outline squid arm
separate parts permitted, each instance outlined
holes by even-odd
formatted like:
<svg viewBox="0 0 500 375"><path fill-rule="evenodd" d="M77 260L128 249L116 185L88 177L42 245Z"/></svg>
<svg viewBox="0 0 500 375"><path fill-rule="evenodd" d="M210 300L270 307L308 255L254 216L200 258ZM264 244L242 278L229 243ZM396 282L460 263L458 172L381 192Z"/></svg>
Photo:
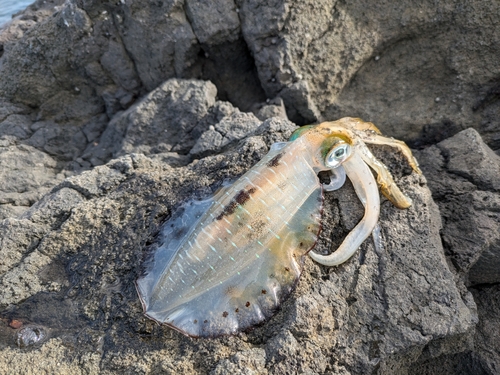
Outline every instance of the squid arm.
<svg viewBox="0 0 500 375"><path fill-rule="evenodd" d="M312 252L309 253L312 259L321 264L328 266L333 266L338 265L348 260L355 252L367 237L370 235L377 224L380 210L380 201L378 188L374 177L368 166L360 155L354 151L353 155L342 164L348 177L351 181L358 196L365 206L365 213L362 219L350 233L346 237L338 249L330 255L322 255Z"/></svg>
<svg viewBox="0 0 500 375"><path fill-rule="evenodd" d="M336 251L325 256L310 251L310 256L319 263L328 266L338 265L348 260L355 252L367 237L372 233L376 250L380 250L382 246L380 235L380 230L377 223L380 211L380 200L377 185L384 196L392 202L396 207L404 209L410 207L412 203L411 199L404 194L395 183L391 174L387 169L371 152L364 143L392 146L400 150L415 172L421 173L416 160L412 155L410 150L404 142L382 136L370 128L372 135L362 140L365 142L356 142L355 149L352 156L342 164L348 177L351 181L358 197L365 207L365 213L362 219L354 229L350 232ZM334 184L334 180L339 180L338 176L342 175L343 171L334 171L339 168L331 169L334 176L330 185ZM374 177L369 167L373 169L377 175L376 183ZM336 189L326 189L329 185L324 185L325 190L330 191Z"/></svg>

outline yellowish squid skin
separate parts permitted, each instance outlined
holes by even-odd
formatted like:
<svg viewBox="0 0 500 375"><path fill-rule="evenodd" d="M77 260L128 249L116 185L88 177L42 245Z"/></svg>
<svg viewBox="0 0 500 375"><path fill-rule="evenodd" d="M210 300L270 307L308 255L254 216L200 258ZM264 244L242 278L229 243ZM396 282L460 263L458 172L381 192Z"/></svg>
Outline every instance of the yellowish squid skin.
<svg viewBox="0 0 500 375"><path fill-rule="evenodd" d="M380 207L377 184L382 194L397 207L403 209L410 207L412 202L410 198L403 194L395 183L391 174L383 163L378 160L370 151L366 144L386 145L398 149L407 160L409 164L416 173L421 173L416 160L412 155L411 151L404 142L382 136L380 131L374 124L355 118L343 118L337 121L322 123L298 135L298 137L306 137L312 149L317 150L314 159L317 164L317 169L324 165L325 144L327 148L338 139L348 143L351 148L351 154L341 164L352 183L358 196L365 206L365 213L363 218L358 224L348 235L338 249L328 256L323 256L313 252L309 253L314 260L324 265L331 266L338 265L349 259L361 244L370 234L377 224ZM373 176L368 167L375 171L377 175L376 184Z"/></svg>
<svg viewBox="0 0 500 375"><path fill-rule="evenodd" d="M138 292L147 316L192 337L212 337L244 330L270 317L293 289L302 271L303 260L307 253L317 262L330 266L342 263L349 259L377 225L380 204L379 189L398 208L408 208L412 201L400 191L386 167L373 156L365 144L382 144L397 148L405 157L416 172L421 173L409 149L403 142L384 137L372 123L352 118L344 118L337 121L299 128L286 143L273 146L264 158L230 186L219 191L214 197L202 202L192 202L165 224L161 238L161 243L146 271L137 281ZM324 256L310 251L315 245L321 226L321 215L323 200L323 187L317 176L318 172L330 170L334 176L347 175L365 207L365 216L347 236L339 248L330 255ZM333 178L328 190L335 190L343 184L342 178L335 182ZM376 181L370 169L377 173Z"/></svg>

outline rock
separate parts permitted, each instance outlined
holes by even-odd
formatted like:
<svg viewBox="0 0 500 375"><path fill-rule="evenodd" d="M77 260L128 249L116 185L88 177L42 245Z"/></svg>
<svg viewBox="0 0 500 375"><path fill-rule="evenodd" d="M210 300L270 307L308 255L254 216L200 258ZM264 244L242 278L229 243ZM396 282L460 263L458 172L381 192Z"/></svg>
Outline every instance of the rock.
<svg viewBox="0 0 500 375"><path fill-rule="evenodd" d="M500 163L492 150L500 150L498 42L498 2L456 2L386 3L306 1L299 2L236 0L163 2L157 1L38 0L0 30L0 221L0 302L0 373L222 373L451 374L498 374L498 228ZM225 181L238 177L265 154L272 143L288 139L295 126L286 117L300 124L335 119L344 116L360 116L377 124L385 134L409 141L418 151L426 178L411 174L399 154L380 146L373 151L390 166L399 185L415 199L413 207L402 212L383 201L380 223L385 247L376 250L368 239L354 258L340 267L327 269L309 260L296 290L271 320L239 336L194 341L144 318L134 287L147 248L173 209L184 200L209 195ZM322 234L315 250L325 253L338 244L364 211L350 184L326 198ZM481 135L466 129L472 125Z"/></svg>
<svg viewBox="0 0 500 375"><path fill-rule="evenodd" d="M25 210L66 177L90 166L80 159L81 163L74 161L70 166L67 162L79 157L87 143L95 140L96 134L100 134L107 121L101 117L93 118L83 128L63 126L53 121L34 121L29 109L22 106L16 106L6 103L0 111L0 218L19 217ZM5 103L0 101L1 105Z"/></svg>
<svg viewBox="0 0 500 375"><path fill-rule="evenodd" d="M472 292L477 303L479 319L480 319L476 330L475 341L475 354L473 359L476 364L476 368L480 368L485 374L492 375L498 373L500 369L500 357L497 349L498 347L500 327L500 289L498 284L489 287L473 289Z"/></svg>
<svg viewBox="0 0 500 375"><path fill-rule="evenodd" d="M108 161L113 157L138 152L148 155L169 153L176 158L176 165L186 164L187 159L181 156L188 153L193 157L200 157L219 152L230 143L241 139L255 130L261 123L252 113L243 113L229 103L216 101L216 88L212 83L204 81L171 79L162 85L126 111L115 116L98 141L91 144L82 156L95 166Z"/></svg>
<svg viewBox="0 0 500 375"><path fill-rule="evenodd" d="M29 137L32 133L30 129L32 122L29 116L25 115L16 114L12 114L4 119L0 124L0 134L3 136L11 136L21 140Z"/></svg>
<svg viewBox="0 0 500 375"><path fill-rule="evenodd" d="M43 346L34 350L28 351L25 350L21 352L17 349L7 348L6 353L17 356L17 360L8 364L2 363L2 370L9 371L16 373L35 374L37 370L28 365L32 364L39 369L43 365L44 369L49 373L68 373L80 375L89 374L99 374L99 356L97 353L85 355L84 357L71 359L69 361L71 350L61 344L61 340L55 339L51 339Z"/></svg>
<svg viewBox="0 0 500 375"><path fill-rule="evenodd" d="M202 2L188 1L183 4L77 2L66 2L52 18L29 26L30 32L6 45L1 69L0 96L38 108L53 97L52 103L67 102L64 107L90 111L83 116L70 118L77 123L103 110L110 116L128 108L136 98L153 90L170 78L208 78L216 84L221 99L230 101L244 111L255 104L278 95L283 98L289 117L297 123L310 123L318 120L338 118L346 115L363 117L379 124L384 132L420 145L441 135L449 136L473 123L493 149L499 149L497 106L498 87L496 62L497 48L490 43L499 33L495 19L488 16L499 12L497 3L477 4L473 0L458 8L451 0L436 5L432 3L366 6L363 1L337 5L327 1L310 1L292 5L279 1L263 5L253 0L219 1L207 8ZM20 61L25 68L22 76L16 75ZM50 111L64 112L63 108L52 105ZM51 13L57 0L46 6ZM71 51L59 47L71 45Z"/></svg>
<svg viewBox="0 0 500 375"><path fill-rule="evenodd" d="M174 151L186 154L193 146L197 137L204 129L196 128L208 114L211 107L215 104L216 90L215 86L209 82L172 79L166 82L124 112L116 115L109 124L98 141L88 147L82 157L94 165L98 165L108 161L113 157L136 152L151 154Z"/></svg>
<svg viewBox="0 0 500 375"><path fill-rule="evenodd" d="M11 217L17 217L21 215L26 209L28 207L22 206L18 206L13 204L9 204L7 203L5 204L1 204L0 207L0 220Z"/></svg>
<svg viewBox="0 0 500 375"><path fill-rule="evenodd" d="M257 348L239 352L228 359L224 359L218 362L214 369L209 373L212 375L223 375L242 374L251 375L266 374L268 373L265 367L266 363L266 353L264 349Z"/></svg>
<svg viewBox="0 0 500 375"><path fill-rule="evenodd" d="M30 113L31 112L29 108L22 105L16 104L14 104L9 101L2 98L0 98L0 123L3 123L4 120L11 115L25 115Z"/></svg>
<svg viewBox="0 0 500 375"><path fill-rule="evenodd" d="M214 126L212 126L200 136L189 153L196 157L203 157L212 154L221 152L226 146L233 142L241 139L250 134L258 128L261 123L253 114L245 113L241 113L238 111L224 118Z"/></svg>
<svg viewBox="0 0 500 375"><path fill-rule="evenodd" d="M418 154L422 169L428 178L434 199L438 203L444 223L442 234L443 242L448 255L459 271L467 277L470 284L496 283L500 282L500 234L498 230L500 199L500 158L482 140L480 135L473 128L461 132L454 136L426 149Z"/></svg>
<svg viewBox="0 0 500 375"><path fill-rule="evenodd" d="M118 31L121 35L124 44L133 62L140 79L148 92L156 88L169 78L189 75L189 69L194 65L199 49L197 39L187 18L182 3L125 3L117 9ZM151 51L157 52L151 55Z"/></svg>
<svg viewBox="0 0 500 375"><path fill-rule="evenodd" d="M88 142L86 135L79 127L70 127L61 125L53 121L38 121L31 125L30 130L33 132L30 138L22 143L44 151L57 160L64 161L68 161L73 160L80 156ZM94 122L86 125L84 129L91 128Z"/></svg>
<svg viewBox="0 0 500 375"><path fill-rule="evenodd" d="M264 122L249 136L223 154L210 156L183 167L175 168L144 156L135 154L123 156L107 164L63 181L21 218L2 222L10 231L8 248L0 250L12 260L0 277L0 314L8 322L0 328L0 337L11 337L13 330L8 324L12 319L44 331L46 337L31 354L33 358L66 358L65 347L71 342L78 342L71 355L79 361L63 360L70 372L78 372L98 361L100 370L112 373L131 372L151 373L157 371L188 372L200 367L204 373L223 374L238 371L250 374L292 372L311 372L370 373L379 370L386 374L401 374L420 361L463 350L463 338L468 335L476 322L475 306L467 291L458 289L444 258L439 237L440 222L438 212L422 176L404 174L404 168L394 169L397 182L412 197L414 204L409 210L399 210L383 201L380 223L384 248L376 251L369 239L351 260L337 268L322 267L307 259L304 272L297 289L284 303L281 310L269 321L247 333L210 340L192 340L166 327L160 326L144 317L133 283L141 271L145 249L174 208L185 200L212 194L222 182L240 175L265 154L272 142L287 140L295 128L290 122L274 118ZM342 217L362 216L363 208L349 183L344 188L327 196L323 221L324 231L316 247L317 251L325 252L350 230ZM13 358L28 355L8 346L1 350L0 369L10 368ZM381 151L391 165L403 165L402 156ZM30 371L31 362L17 362L16 367L21 372ZM250 115L240 121L251 127L256 121ZM50 371L52 364L37 366ZM39 230L22 229L31 226Z"/></svg>
<svg viewBox="0 0 500 375"><path fill-rule="evenodd" d="M285 106L282 98L278 97L271 100L269 100L264 103L256 105L252 110L260 120L264 121L265 120L272 117L277 117L285 119L288 119Z"/></svg>
<svg viewBox="0 0 500 375"><path fill-rule="evenodd" d="M60 172L57 161L52 158L48 155L30 146L7 142L0 144L0 207L7 206L2 209L4 215L14 215L19 214L37 201L55 185L64 179L64 174Z"/></svg>
<svg viewBox="0 0 500 375"><path fill-rule="evenodd" d="M35 224L28 220L23 220L7 218L7 219L1 221L0 224L2 235L0 242L1 248L4 249L2 264L0 266L0 275L4 275L12 267L19 263L25 253L29 253L38 245L39 241L45 233L44 228L39 225Z"/></svg>
<svg viewBox="0 0 500 375"><path fill-rule="evenodd" d="M85 196L91 196L91 193L83 194L79 192L77 188L72 189L63 186L69 186L74 187L79 176L68 178L60 184L58 189L46 195L40 200L28 209L19 219L22 220L27 220L41 226L46 230L59 228L62 223L71 215L71 209L83 201ZM95 168L92 175L102 175L103 168ZM106 183L110 184L113 179L111 176ZM88 184L90 179L86 179ZM84 190L82 186L79 190ZM87 189L91 191L96 189Z"/></svg>
<svg viewBox="0 0 500 375"><path fill-rule="evenodd" d="M485 285L479 288L470 288L471 291L477 304L479 321L473 338L474 342L469 348L462 353L442 356L437 359L428 361L422 365L414 369L408 374L415 375L424 373L429 374L476 374L493 375L497 374L500 367L500 358L498 354L498 333L500 332L499 309L500 295L498 285L487 286Z"/></svg>
<svg viewBox="0 0 500 375"><path fill-rule="evenodd" d="M231 0L221 0L209 2L191 0L186 0L186 13L192 26L195 35L198 41L202 44L210 44L215 45L233 42L239 38L240 30L240 23L235 3Z"/></svg>
<svg viewBox="0 0 500 375"><path fill-rule="evenodd" d="M488 19L488 14L498 14L500 9L497 3L480 4L474 1L465 2L462 7L456 7L452 1L441 2L438 7L431 3L389 3L368 5L363 0L341 4L325 0L295 2L275 1L264 4L256 0L239 0L243 36L253 54L261 83L268 97L280 96L284 99L289 119L301 124L349 116L362 117L379 125L384 133L416 143L427 136L425 132L439 133L448 128L456 133L473 123L494 150L500 149L498 110L498 46L492 47L491 40L500 36L496 19Z"/></svg>
<svg viewBox="0 0 500 375"><path fill-rule="evenodd" d="M64 0L36 0L33 4L29 5L26 9L13 15L13 19L5 24L0 25L0 57L2 56L6 44L12 43L22 38L25 33L36 24L41 22L53 14L58 9L60 5L64 3Z"/></svg>

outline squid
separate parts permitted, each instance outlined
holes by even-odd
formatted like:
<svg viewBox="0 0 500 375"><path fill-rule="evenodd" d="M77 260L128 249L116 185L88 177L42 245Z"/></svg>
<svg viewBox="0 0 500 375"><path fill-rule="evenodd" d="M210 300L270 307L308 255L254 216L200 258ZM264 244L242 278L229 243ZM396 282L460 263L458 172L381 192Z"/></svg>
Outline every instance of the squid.
<svg viewBox="0 0 500 375"><path fill-rule="evenodd" d="M347 261L377 226L380 209L379 191L398 208L405 209L413 203L397 186L386 166L373 155L365 144L386 145L396 148L402 154L416 173L421 173L417 162L404 142L383 136L374 124L354 118L344 118L336 121L301 127L293 133L289 141L273 144L267 155L231 185L222 189L211 198L201 201L192 201L182 206L164 226L160 234L157 248L135 284L146 316L192 337L215 337L244 331L270 318L293 290L301 274L306 255L324 266L336 266ZM365 209L364 216L343 241L339 248L327 256L312 251L321 229L321 216L323 204L323 193L340 189L348 176ZM320 171L330 171L330 183L322 184L317 176ZM376 180L370 169L376 173Z"/></svg>

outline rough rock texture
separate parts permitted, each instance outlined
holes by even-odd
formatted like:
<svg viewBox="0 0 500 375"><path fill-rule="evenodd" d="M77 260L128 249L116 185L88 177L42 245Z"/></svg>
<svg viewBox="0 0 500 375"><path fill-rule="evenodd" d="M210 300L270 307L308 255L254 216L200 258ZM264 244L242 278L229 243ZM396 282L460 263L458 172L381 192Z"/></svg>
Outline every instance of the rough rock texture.
<svg viewBox="0 0 500 375"><path fill-rule="evenodd" d="M480 136L473 128L461 132L456 135L418 153L422 169L428 178L429 184L434 199L438 205L443 219L443 227L441 235L447 256L458 272L458 276L466 282L477 303L479 321L476 330L473 349L467 350L459 355L443 356L436 362L430 361L419 367L415 374L425 369L426 373L439 374L461 373L478 374L497 374L500 370L499 340L500 324L498 317L500 310L500 303L498 285L500 281L500 240L499 236L500 178L500 159L482 140Z"/></svg>
<svg viewBox="0 0 500 375"><path fill-rule="evenodd" d="M0 373L137 374L177 373L252 374L308 373L313 374L496 374L500 371L499 322L499 179L500 173L499 72L500 7L496 1L387 2L285 1L258 2L254 0L164 1L38 0L0 31ZM272 142L285 140L297 124L343 116L359 116L374 122L387 135L406 140L417 147L425 177L411 174L401 156L384 147L373 148L394 172L398 184L415 200L412 208L400 212L384 200L380 221L384 248L377 252L369 239L353 259L338 268L324 268L308 260L298 287L273 319L247 333L213 340L192 340L144 318L134 285L147 247L173 208L185 200L208 196L224 182L237 177L263 156ZM323 253L336 246L362 216L362 209L350 183L326 198L322 236L315 249Z"/></svg>
<svg viewBox="0 0 500 375"><path fill-rule="evenodd" d="M217 89L212 83L200 81L196 82L172 79L164 83L126 111L115 116L101 136L99 141L87 148L82 158L90 161L92 165L98 165L120 155L136 152L140 152L148 154L173 151L186 153L193 146L194 142L209 125L200 123L208 114L209 109L215 104Z"/></svg>
<svg viewBox="0 0 500 375"><path fill-rule="evenodd" d="M38 23L44 20L53 14L55 10L59 10L64 2L64 0L36 0L23 11L19 12L16 14L12 15L12 20L0 26L0 58L4 50L4 45L14 42L22 38L25 32Z"/></svg>
<svg viewBox="0 0 500 375"><path fill-rule="evenodd" d="M368 3L364 1L344 2L324 0L312 0L297 2L274 1L263 4L257 0L239 0L243 34L254 56L261 83L269 98L279 95L284 99L290 119L305 122L349 116L369 118L381 126L382 131L416 144L429 143L429 138L448 136L471 125L476 127L495 150L500 148L499 137L498 102L500 68L497 62L500 34L497 18L500 14L500 5L496 2L461 2L445 1L438 4L432 1L395 3L390 1Z"/></svg>
<svg viewBox="0 0 500 375"><path fill-rule="evenodd" d="M450 0L438 3L428 1L416 4L386 2L371 4L361 1L345 3L323 0L295 2L275 1L264 4L254 0L217 0L208 6L201 1L138 2L129 1L109 2L74 0L63 5L49 22L38 22L26 30L18 43L5 45L0 88L0 96L35 106L45 105L50 116L61 110L52 104L63 100L77 110L87 100L98 106L105 104L109 114L126 107L141 93L149 92L171 77L190 77L210 79L218 86L220 95L245 110L266 97L282 96L291 119L300 123L349 115L370 118L389 133L417 144L428 143L474 125L495 150L500 148L497 120L499 73L497 61L500 32L496 24L500 11L498 3L473 1L458 4ZM24 59L23 76L17 75L19 59ZM86 117L92 114L92 105L81 113ZM73 45L70 50L60 49L61 45Z"/></svg>
<svg viewBox="0 0 500 375"><path fill-rule="evenodd" d="M357 256L343 266L334 269L319 266L308 260L299 286L277 315L270 321L246 334L211 340L191 340L144 317L134 286L144 254L144 249L174 207L189 198L206 196L219 187L221 182L239 175L265 154L270 143L287 139L295 127L286 120L267 120L232 151L200 160L185 167L175 168L138 154L124 156L78 176L68 178L18 219L4 221L7 244L1 248L7 259L0 279L2 315L6 322L2 329L6 344L3 366L7 369L15 344L36 328L38 342L28 346L44 348L39 354L59 358L69 345L79 344L73 354L74 361L64 361L65 366L78 366L81 359L100 353L100 358L94 358L102 369L118 373L123 371L153 373L159 368L180 371L226 373L252 365L257 373L309 372L320 373L343 370L347 373L368 373L378 370L384 373L402 374L420 360L460 351L467 346L467 337L477 321L474 302L466 291L458 289L446 263L439 239L440 219L423 176L403 175L404 167L396 170L399 182L415 202L411 209L401 211L384 201L380 223L384 248L376 253L370 241L366 241ZM321 239L317 247L318 251L328 251L334 240L348 232L356 222L351 219L362 216L363 209L350 185L328 197ZM403 165L404 161L387 153L390 165ZM9 326L14 321L21 321L21 327L15 329ZM19 232L19 227L31 229Z"/></svg>
<svg viewBox="0 0 500 375"><path fill-rule="evenodd" d="M480 320L476 332L475 341L476 347L481 350L476 350L475 357L475 362L480 366L484 368L484 373L489 374L500 373L500 359L498 351L498 343L500 339L500 289L498 284L493 286L479 288L473 291L474 298L478 301L478 311Z"/></svg>
<svg viewBox="0 0 500 375"><path fill-rule="evenodd" d="M428 178L434 199L438 203L444 223L442 237L445 248L455 267L468 278L469 284L500 283L500 233L499 229L500 217L500 158L482 140L479 134L472 128L463 131L454 136L426 149L418 154L422 169Z"/></svg>
<svg viewBox="0 0 500 375"><path fill-rule="evenodd" d="M261 120L273 115L282 115L285 109L289 118L299 124L344 116L359 116L376 122L385 133L406 140L419 147L437 142L473 125L493 150L500 150L498 114L499 71L497 62L500 28L496 27L500 9L497 2L470 1L458 4L448 0L440 3L426 2L419 4L383 2L371 5L363 1L344 3L330 0L293 2L276 1L263 4L253 0L216 0L209 4L196 0L157 2L74 0L38 0L4 27L0 37L0 102L23 107L28 119L17 119L18 124L0 125L0 136L13 133L25 142L69 164L66 169L77 172L107 162L111 154L101 149L96 156L88 153L111 122L111 128L117 126L119 114L160 87L169 78L193 78L209 80L216 85L219 100L229 101L243 111L253 110ZM221 145L226 141L212 133L209 138ZM259 110L266 99L278 105ZM143 152L150 146L130 147Z"/></svg>
<svg viewBox="0 0 500 375"><path fill-rule="evenodd" d="M55 185L65 177L60 171L57 161L48 155L30 146L21 144L17 145L7 139L0 140L0 219L12 216L22 212L37 201Z"/></svg>

